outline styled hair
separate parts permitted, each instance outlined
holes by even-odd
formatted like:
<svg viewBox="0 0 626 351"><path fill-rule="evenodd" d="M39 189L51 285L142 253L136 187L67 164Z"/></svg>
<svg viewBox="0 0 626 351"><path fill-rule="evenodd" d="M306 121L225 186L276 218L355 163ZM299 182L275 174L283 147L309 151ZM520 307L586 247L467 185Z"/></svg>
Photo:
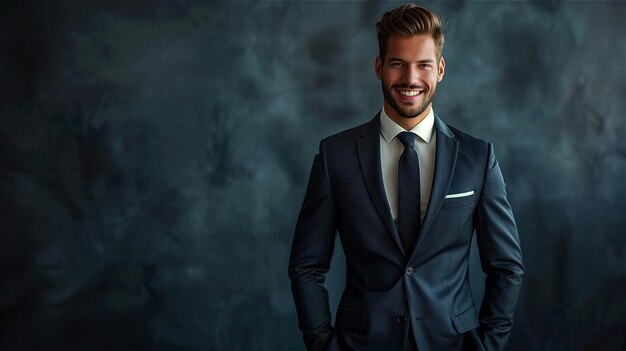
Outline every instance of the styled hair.
<svg viewBox="0 0 626 351"><path fill-rule="evenodd" d="M443 23L440 17L427 9L411 3L404 4L385 13L376 25L379 48L379 54L383 63L387 50L387 42L390 35L395 34L406 36L424 34L428 34L433 38L436 48L437 60L441 58L445 40L443 32Z"/></svg>

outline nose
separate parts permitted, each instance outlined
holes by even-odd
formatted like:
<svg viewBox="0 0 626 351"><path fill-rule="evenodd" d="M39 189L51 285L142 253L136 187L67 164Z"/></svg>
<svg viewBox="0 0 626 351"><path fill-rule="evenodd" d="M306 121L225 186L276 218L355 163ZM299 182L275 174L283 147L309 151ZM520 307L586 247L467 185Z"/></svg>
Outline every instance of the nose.
<svg viewBox="0 0 626 351"><path fill-rule="evenodd" d="M419 72L418 68L414 65L409 65L411 66L408 66L405 72L405 80L406 84L411 85L418 85L419 83Z"/></svg>

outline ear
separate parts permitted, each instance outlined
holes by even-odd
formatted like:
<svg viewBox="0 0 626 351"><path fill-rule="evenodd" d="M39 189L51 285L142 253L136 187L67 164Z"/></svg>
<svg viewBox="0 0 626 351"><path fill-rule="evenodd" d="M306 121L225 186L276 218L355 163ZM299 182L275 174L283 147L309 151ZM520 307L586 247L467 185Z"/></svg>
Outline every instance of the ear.
<svg viewBox="0 0 626 351"><path fill-rule="evenodd" d="M437 82L441 82L443 79L443 78L445 71L445 61L443 57L441 57L438 67L438 71Z"/></svg>
<svg viewBox="0 0 626 351"><path fill-rule="evenodd" d="M376 75L379 80L382 80L382 68L383 64L379 54L378 56L377 54L375 61L375 71Z"/></svg>

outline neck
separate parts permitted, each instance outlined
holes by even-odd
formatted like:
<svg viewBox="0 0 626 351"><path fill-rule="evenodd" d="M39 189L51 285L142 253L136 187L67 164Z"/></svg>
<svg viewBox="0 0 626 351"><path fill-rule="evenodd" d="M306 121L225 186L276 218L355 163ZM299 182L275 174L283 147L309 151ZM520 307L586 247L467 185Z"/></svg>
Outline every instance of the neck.
<svg viewBox="0 0 626 351"><path fill-rule="evenodd" d="M418 124L430 113L432 106L432 101L428 106L422 113L415 117L407 118L400 116L385 100L384 105L385 112L389 117L390 119L403 128L408 131L414 128Z"/></svg>

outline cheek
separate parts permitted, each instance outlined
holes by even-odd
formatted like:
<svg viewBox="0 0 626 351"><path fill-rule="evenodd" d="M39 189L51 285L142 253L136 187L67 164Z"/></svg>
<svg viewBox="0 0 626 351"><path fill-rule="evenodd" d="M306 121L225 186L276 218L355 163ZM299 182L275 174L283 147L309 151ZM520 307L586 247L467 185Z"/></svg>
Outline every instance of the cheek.
<svg viewBox="0 0 626 351"><path fill-rule="evenodd" d="M437 72L430 72L425 80L427 80L426 81L430 87L432 87L436 86L437 82L441 81L440 80L440 78Z"/></svg>
<svg viewBox="0 0 626 351"><path fill-rule="evenodd" d="M401 79L402 74L396 70L395 70L390 69L383 72L384 81L390 84L392 84L396 82L400 79Z"/></svg>

